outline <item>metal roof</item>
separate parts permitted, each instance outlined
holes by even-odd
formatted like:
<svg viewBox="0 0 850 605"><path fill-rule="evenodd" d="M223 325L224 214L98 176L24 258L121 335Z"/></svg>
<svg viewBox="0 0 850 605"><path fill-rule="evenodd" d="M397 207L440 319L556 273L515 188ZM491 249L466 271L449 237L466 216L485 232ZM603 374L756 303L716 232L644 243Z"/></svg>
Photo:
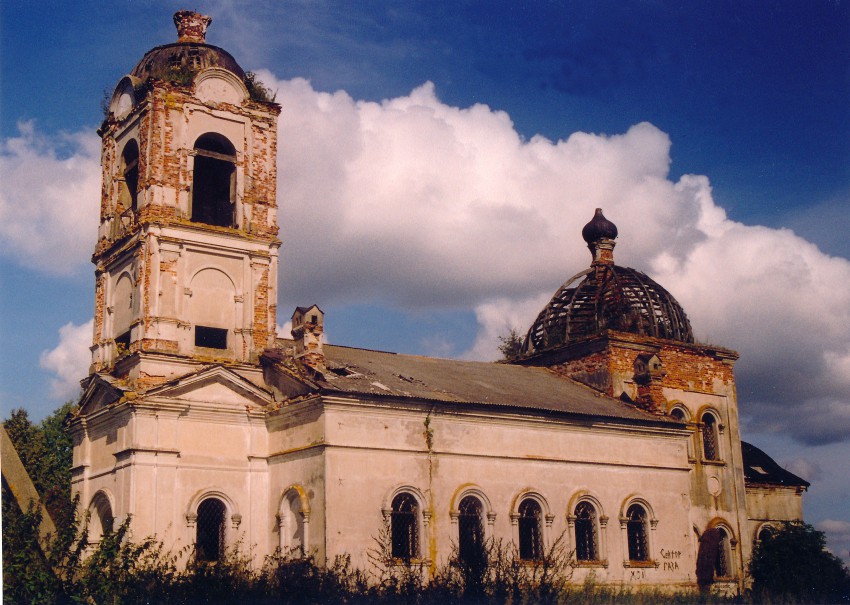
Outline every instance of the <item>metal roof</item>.
<svg viewBox="0 0 850 605"><path fill-rule="evenodd" d="M501 363L443 359L329 345L324 345L324 353L327 370L321 378L315 381L323 392L399 397L465 404L474 404L545 411L615 419L676 425L674 420L643 411L625 402L600 393L571 379L559 375L545 368L520 366Z"/></svg>
<svg viewBox="0 0 850 605"><path fill-rule="evenodd" d="M765 484L804 487L808 488L810 483L791 472L783 468L764 452L751 444L741 441L745 480L746 484Z"/></svg>

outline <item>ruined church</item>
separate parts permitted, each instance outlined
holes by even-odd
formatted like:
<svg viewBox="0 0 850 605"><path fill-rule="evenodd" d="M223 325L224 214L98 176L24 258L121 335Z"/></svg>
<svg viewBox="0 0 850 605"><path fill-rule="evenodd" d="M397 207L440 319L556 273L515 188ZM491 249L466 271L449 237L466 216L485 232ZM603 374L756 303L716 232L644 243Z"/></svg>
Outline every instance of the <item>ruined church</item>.
<svg viewBox="0 0 850 605"><path fill-rule="evenodd" d="M686 313L669 292L642 272L615 264L616 226L598 210L581 233L590 251L589 268L562 285L532 324L515 361L491 363L428 358L323 343L324 314L316 304L294 309L291 339L276 336L279 251L277 193L277 106L227 51L205 42L209 17L182 10L174 15L178 41L153 48L117 83L101 128L103 181L98 238L95 247L95 315L91 366L77 414L69 421L73 442L73 491L91 512L90 539L129 517L135 538L154 535L174 550L193 545L191 556L214 561L236 542L252 547L257 560L276 551L314 554L321 563L345 553L362 569L375 537L386 530L392 560L434 569L492 539L515 545L517 555L532 566L559 538L571 554L575 582L591 574L600 583L684 588L713 582L718 589L739 590L754 542L781 521L800 518L806 482L778 466L767 454L741 441L734 373L735 351L696 342Z"/></svg>

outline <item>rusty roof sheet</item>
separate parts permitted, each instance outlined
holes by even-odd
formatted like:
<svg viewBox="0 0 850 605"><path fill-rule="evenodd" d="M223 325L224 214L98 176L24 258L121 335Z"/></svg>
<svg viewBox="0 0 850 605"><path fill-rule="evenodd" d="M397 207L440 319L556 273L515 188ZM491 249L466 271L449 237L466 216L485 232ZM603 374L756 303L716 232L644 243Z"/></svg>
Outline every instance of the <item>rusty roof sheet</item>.
<svg viewBox="0 0 850 605"><path fill-rule="evenodd" d="M677 425L674 420L646 412L622 401L602 394L571 379L560 376L545 368L496 363L433 358L330 345L324 345L324 353L328 370L317 383L324 392L335 391L343 393L403 397L466 404L477 404L528 409L616 419Z"/></svg>

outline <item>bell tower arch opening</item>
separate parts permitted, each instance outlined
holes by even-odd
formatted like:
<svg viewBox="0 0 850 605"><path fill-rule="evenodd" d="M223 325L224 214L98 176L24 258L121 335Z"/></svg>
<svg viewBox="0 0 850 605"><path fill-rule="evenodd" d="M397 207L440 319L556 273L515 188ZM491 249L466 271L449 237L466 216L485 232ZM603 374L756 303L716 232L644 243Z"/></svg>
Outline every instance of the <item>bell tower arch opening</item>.
<svg viewBox="0 0 850 605"><path fill-rule="evenodd" d="M131 139L124 147L121 157L120 168L122 179L119 196L119 200L124 210L130 209L134 212L138 210L139 156L139 148L135 139Z"/></svg>
<svg viewBox="0 0 850 605"><path fill-rule="evenodd" d="M206 133L198 138L193 146L194 168L192 187L191 221L221 227L235 227L236 177L236 150L232 143L224 136L216 133Z"/></svg>

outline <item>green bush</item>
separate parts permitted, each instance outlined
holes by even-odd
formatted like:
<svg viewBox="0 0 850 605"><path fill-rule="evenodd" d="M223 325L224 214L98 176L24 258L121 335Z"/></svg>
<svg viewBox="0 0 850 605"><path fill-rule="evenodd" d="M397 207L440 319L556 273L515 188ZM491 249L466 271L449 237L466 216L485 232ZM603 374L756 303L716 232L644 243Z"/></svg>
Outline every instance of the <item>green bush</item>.
<svg viewBox="0 0 850 605"><path fill-rule="evenodd" d="M850 572L837 557L826 550L825 535L810 525L797 521L784 523L781 528L769 533L755 546L749 566L753 594L756 600L778 603L850 603Z"/></svg>

